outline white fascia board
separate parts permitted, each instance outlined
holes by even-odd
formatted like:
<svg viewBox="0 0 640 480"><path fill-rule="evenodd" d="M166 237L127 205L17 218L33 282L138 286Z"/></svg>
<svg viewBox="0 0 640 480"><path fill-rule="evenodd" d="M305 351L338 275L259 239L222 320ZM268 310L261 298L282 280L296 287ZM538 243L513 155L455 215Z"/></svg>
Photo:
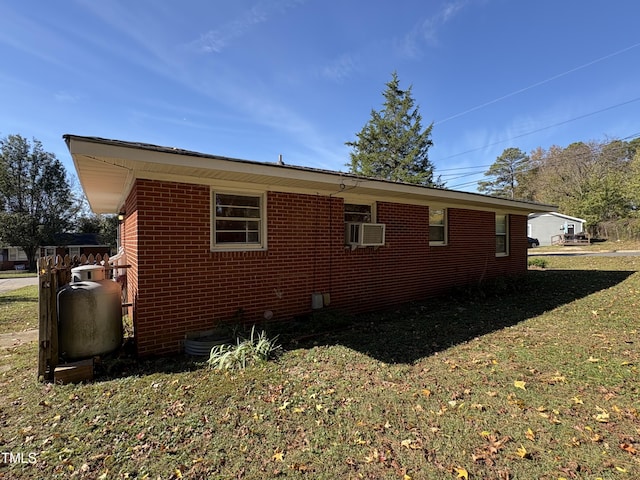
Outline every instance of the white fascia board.
<svg viewBox="0 0 640 480"><path fill-rule="evenodd" d="M80 178L87 159L122 169L120 173L128 172L127 178L114 194L118 194L119 204L114 205L114 197L95 213L111 213L103 209L118 209L123 204L136 178L162 178L168 181L192 180L188 182L212 185L225 180L215 178L218 171L221 177L233 177L237 173L245 187L278 191L288 190L304 193L312 192L336 196L360 196L400 203L431 204L454 207L492 210L508 213L524 214L554 210L555 206L499 198L473 193L426 187L357 176L350 174L292 166L262 163L203 154L170 148L85 137L65 136ZM92 188L98 188L99 178L89 179L92 173L88 170L81 183L88 197ZM212 172L208 179L202 178L202 171Z"/></svg>

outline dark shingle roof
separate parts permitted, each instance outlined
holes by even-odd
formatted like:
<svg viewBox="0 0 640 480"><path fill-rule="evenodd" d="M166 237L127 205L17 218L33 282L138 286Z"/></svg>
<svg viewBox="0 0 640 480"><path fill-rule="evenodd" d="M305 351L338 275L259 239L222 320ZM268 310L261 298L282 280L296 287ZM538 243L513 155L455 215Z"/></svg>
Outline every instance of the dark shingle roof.
<svg viewBox="0 0 640 480"><path fill-rule="evenodd" d="M63 233L57 234L54 238L55 244L61 246L88 245L103 246L104 244L100 240L98 234L94 233Z"/></svg>

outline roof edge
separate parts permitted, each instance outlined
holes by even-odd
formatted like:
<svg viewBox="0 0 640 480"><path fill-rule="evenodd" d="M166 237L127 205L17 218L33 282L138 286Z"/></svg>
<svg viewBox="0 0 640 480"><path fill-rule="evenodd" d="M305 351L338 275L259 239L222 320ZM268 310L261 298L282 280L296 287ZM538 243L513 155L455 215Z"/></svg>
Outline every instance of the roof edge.
<svg viewBox="0 0 640 480"><path fill-rule="evenodd" d="M544 215L552 215L558 217L562 217L562 218L585 223L588 220L577 217L572 216L555 211L550 211L548 212L539 212L530 214L529 216L535 218Z"/></svg>
<svg viewBox="0 0 640 480"><path fill-rule="evenodd" d="M449 193L466 197L471 201L483 201L494 205L513 206L517 205L521 208L531 207L538 212L556 210L558 206L519 199L509 199L486 195L480 193L449 189L395 181L374 177L368 177L347 172L294 165L285 165L274 162L262 162L203 153L174 147L162 146L146 143L103 138L101 137L64 134L62 137L71 153L71 142L76 141L116 147L148 151L166 154L180 155L204 159L214 159L220 161L226 161L238 164L261 166L269 168L278 169L282 172L305 172L310 174L329 175L342 179L346 178L365 181L377 184L380 190L389 190L390 186L400 187L404 189L416 189L433 192L436 196Z"/></svg>

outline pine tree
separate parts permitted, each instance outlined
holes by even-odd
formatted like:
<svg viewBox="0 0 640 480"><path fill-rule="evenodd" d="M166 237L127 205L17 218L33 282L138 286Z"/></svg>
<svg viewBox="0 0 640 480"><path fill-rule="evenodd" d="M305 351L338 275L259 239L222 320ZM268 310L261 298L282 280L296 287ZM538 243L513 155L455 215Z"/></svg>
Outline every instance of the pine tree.
<svg viewBox="0 0 640 480"><path fill-rule="evenodd" d="M438 187L443 187L439 180L434 181L434 167L428 157L428 150L433 144L431 137L432 124L423 130L421 124L422 119L411 93L411 86L406 90L400 90L397 72L393 72L391 81L386 84L386 89L383 94L385 100L381 111L371 110L371 119L356 136L358 141L346 142L346 145L352 147L350 169L352 173L395 181Z"/></svg>
<svg viewBox="0 0 640 480"><path fill-rule="evenodd" d="M478 191L500 197L514 199L516 196L519 179L526 171L529 160L528 156L518 148L507 148L502 153L483 175L492 179L478 182Z"/></svg>

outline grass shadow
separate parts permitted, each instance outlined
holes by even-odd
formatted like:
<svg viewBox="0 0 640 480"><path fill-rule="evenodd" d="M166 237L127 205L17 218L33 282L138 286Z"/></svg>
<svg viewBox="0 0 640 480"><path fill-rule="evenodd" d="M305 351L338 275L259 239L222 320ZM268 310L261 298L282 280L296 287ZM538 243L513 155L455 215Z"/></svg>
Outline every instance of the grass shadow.
<svg viewBox="0 0 640 480"><path fill-rule="evenodd" d="M106 381L126 377L133 377L144 376L158 373L167 374L182 373L201 369L205 367L204 359L191 357L184 355L179 355L152 357L143 359L139 359L132 355L120 354L116 356L106 356L98 363L94 365L94 381Z"/></svg>
<svg viewBox="0 0 640 480"><path fill-rule="evenodd" d="M635 271L600 271L554 270L538 271L532 270L516 282L509 280L500 280L492 284L456 290L449 295L431 298L384 311L354 317L351 323L336 331L327 330L323 335L301 331L299 337L289 336L288 348L308 347L318 345L343 345L386 363L397 363L410 364L424 357L472 339L516 324L573 301L614 286L626 280Z"/></svg>
<svg viewBox="0 0 640 480"><path fill-rule="evenodd" d="M267 330L270 339L277 335L285 350L314 347L320 345L342 345L389 364L411 364L427 356L472 339L519 323L553 309L623 282L636 271L566 270L529 270L526 275L516 281L512 279L498 279L493 282L457 289L448 294L398 306L387 310L352 316L334 310L322 310L294 321L257 326ZM197 370L205 367L207 359L182 355L136 359L132 346L126 347L113 356L106 356L96 370L96 382L129 376L142 376L157 373L176 373Z"/></svg>
<svg viewBox="0 0 640 480"><path fill-rule="evenodd" d="M12 304L16 302L38 303L38 297L27 296L5 295L0 295L0 305L5 304Z"/></svg>

